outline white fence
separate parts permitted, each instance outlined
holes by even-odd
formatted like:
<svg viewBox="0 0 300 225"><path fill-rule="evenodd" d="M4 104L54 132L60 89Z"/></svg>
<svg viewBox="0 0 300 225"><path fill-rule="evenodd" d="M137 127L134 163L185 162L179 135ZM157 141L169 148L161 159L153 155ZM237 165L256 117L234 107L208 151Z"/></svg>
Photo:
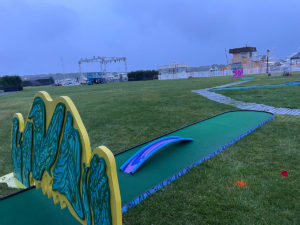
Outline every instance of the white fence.
<svg viewBox="0 0 300 225"><path fill-rule="evenodd" d="M273 67L273 68L271 67L269 71L274 73L278 72L282 72L287 70L292 72L296 72L300 71L300 65L288 65L290 66L280 67Z"/></svg>
<svg viewBox="0 0 300 225"><path fill-rule="evenodd" d="M162 74L158 75L158 79L160 80L177 79L183 79L195 77L205 77L224 76L233 76L233 72L230 70L225 70L223 71L209 71L189 72L183 72L171 74ZM300 71L300 65L291 65L293 66L285 67L269 68L269 72L274 73L280 73L288 69L288 70L293 72L296 71ZM245 75L266 73L266 68L256 68L252 69L244 69L243 71Z"/></svg>

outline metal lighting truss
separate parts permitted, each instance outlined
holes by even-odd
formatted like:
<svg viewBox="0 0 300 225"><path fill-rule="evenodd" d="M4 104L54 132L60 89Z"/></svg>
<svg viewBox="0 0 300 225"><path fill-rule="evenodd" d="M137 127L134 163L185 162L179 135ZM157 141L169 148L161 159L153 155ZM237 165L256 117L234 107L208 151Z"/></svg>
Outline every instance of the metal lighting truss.
<svg viewBox="0 0 300 225"><path fill-rule="evenodd" d="M125 72L127 72L127 68L126 57L99 57L101 56L95 57L95 56L92 58L82 58L78 61L79 69L80 76L82 76L81 65L83 63L100 63L100 68L103 75L106 73L106 65L110 63L115 63L124 62L125 70Z"/></svg>

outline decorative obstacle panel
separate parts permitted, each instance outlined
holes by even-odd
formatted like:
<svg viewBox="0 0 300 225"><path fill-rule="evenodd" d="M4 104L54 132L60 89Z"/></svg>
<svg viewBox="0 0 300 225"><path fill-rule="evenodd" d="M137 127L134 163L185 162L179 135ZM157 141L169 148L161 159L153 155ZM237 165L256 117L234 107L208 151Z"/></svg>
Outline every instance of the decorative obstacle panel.
<svg viewBox="0 0 300 225"><path fill-rule="evenodd" d="M98 147L91 153L90 143L88 135L77 110L70 98L66 97L60 97L52 100L48 93L44 92L39 92L35 96L27 118L25 124L21 113L16 113L13 118L12 141L12 158L13 170L15 178L26 187L35 186L42 189L43 193L53 198L55 204L60 203L62 209L67 207L71 213L80 223L88 225L113 224L122 224L121 201L119 187L117 176L115 159L110 150L103 146Z"/></svg>
<svg viewBox="0 0 300 225"><path fill-rule="evenodd" d="M242 64L240 63L233 63L232 62L231 67L233 74L233 78L242 77L244 76L243 71Z"/></svg>

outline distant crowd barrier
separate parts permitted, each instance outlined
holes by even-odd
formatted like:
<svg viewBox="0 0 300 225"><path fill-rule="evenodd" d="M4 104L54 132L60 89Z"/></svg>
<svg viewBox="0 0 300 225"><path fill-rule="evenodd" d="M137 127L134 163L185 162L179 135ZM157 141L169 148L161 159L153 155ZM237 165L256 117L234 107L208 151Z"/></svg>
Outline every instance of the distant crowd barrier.
<svg viewBox="0 0 300 225"><path fill-rule="evenodd" d="M173 73L159 74L158 77L159 80L180 79L205 77L226 76L233 76L237 74L234 71L230 70L222 70L224 71L218 70L220 71L205 71L187 72ZM243 75L260 74L266 74L266 68L255 68L251 69L243 69ZM286 69L287 68L281 67L279 68L274 68L269 70L269 72L274 73L283 73ZM292 72L296 72L300 71L300 66L291 66L288 70Z"/></svg>

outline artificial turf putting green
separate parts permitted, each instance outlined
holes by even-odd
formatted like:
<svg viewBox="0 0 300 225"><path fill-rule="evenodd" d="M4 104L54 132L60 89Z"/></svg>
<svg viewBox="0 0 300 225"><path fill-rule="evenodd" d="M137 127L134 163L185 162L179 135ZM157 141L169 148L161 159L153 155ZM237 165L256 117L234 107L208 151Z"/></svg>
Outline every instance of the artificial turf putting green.
<svg viewBox="0 0 300 225"><path fill-rule="evenodd" d="M203 160L212 156L236 141L249 131L256 128L273 117L270 113L251 111L236 111L222 114L217 116L197 123L170 133L160 137L177 136L188 138L194 138L193 142L184 143L182 142L174 143L166 147L155 154L140 167L134 175L128 174L118 170L118 176L122 202L123 212L132 206L138 203L151 192L165 185L186 170L197 165ZM119 169L123 163L149 142L143 144L115 156L116 160L117 169Z"/></svg>
<svg viewBox="0 0 300 225"><path fill-rule="evenodd" d="M189 143L175 143L166 147L162 150L153 156L132 176L118 170L118 176L122 202L123 212L132 206L138 203L154 191L162 187L181 175L188 171L188 169L197 165L202 161L209 158L257 128L274 117L271 113L248 111L237 111L222 114L212 118L193 124L163 136L176 136L189 137L195 140ZM40 190L32 189L5 199L0 202L0 224L46 224L79 224L70 214L67 210L60 210L58 205L54 205L53 200L43 196ZM143 144L116 155L116 163L118 168L129 158L136 152L151 141Z"/></svg>
<svg viewBox="0 0 300 225"><path fill-rule="evenodd" d="M41 190L34 188L30 189L27 189L0 201L0 224L3 225L68 225L81 225L71 214L67 208L61 210L59 204L55 205L52 198L50 199L45 195L43 195Z"/></svg>

